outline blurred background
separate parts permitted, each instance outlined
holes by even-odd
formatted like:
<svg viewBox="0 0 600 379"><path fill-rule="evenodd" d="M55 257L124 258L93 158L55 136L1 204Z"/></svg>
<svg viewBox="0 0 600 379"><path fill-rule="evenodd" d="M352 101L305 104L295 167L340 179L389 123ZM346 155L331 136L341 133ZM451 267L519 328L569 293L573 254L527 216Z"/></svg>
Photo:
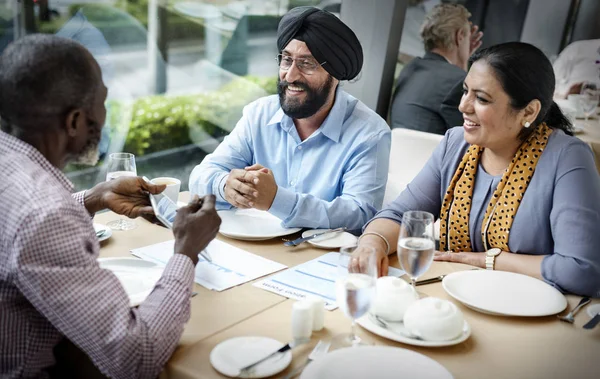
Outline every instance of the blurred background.
<svg viewBox="0 0 600 379"><path fill-rule="evenodd" d="M129 152L136 156L138 174L150 177L170 176L182 179L182 190L186 190L190 172L235 127L245 105L260 97L276 93L278 67L275 59L277 26L282 15L295 6L310 5L332 11L356 31L365 51L365 66L359 79L351 83L344 83L345 89L386 118L394 80L407 62L424 52L419 30L426 12L442 0L344 0L330 1L308 0L0 0L0 52L12 41L30 33L52 33L77 40L89 49L100 64L109 93L106 105L108 113L101 144L101 158L113 152ZM472 13L472 21L484 31L483 46L512 41L523 41L539 46L553 61L565 46L574 41L600 38L600 0L462 0L453 2L462 4ZM68 176L79 191L105 179L104 159L95 167L68 166Z"/></svg>

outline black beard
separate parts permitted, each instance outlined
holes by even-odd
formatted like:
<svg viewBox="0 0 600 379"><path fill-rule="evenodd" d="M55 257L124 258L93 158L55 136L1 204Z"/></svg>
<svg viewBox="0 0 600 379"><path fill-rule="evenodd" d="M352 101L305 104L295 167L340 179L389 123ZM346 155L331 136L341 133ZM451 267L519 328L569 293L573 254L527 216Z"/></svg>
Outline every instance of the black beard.
<svg viewBox="0 0 600 379"><path fill-rule="evenodd" d="M286 115L293 119L302 119L311 117L324 106L327 100L333 86L333 79L331 75L329 75L327 80L322 86L315 89L311 88L308 84L296 81L292 83L278 79L278 93L281 107ZM286 90L289 85L293 85L299 87L305 91L306 95L306 99L304 102L300 102L294 99L292 100L287 98L286 94Z"/></svg>

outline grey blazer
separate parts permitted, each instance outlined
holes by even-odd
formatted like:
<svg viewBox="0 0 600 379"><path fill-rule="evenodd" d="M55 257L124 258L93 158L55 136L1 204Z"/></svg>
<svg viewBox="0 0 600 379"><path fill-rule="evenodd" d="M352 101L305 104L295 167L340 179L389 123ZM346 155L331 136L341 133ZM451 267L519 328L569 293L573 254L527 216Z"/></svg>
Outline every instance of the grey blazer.
<svg viewBox="0 0 600 379"><path fill-rule="evenodd" d="M466 75L465 71L449 62L442 56L428 51L423 58L415 58L403 68L396 84L391 109L391 118L392 128L404 128L439 134L443 135L451 127L462 125L463 121L462 114L457 110L462 94L462 83Z"/></svg>
<svg viewBox="0 0 600 379"><path fill-rule="evenodd" d="M544 280L561 291L600 298L600 178L595 166L593 154L589 146L577 138L566 135L562 130L554 130L542 155L516 214L510 232L508 243L511 252L521 254L546 255L542 262L541 272ZM430 212L438 219L445 192L469 144L464 139L463 127L449 130L423 169L399 196L383 210L376 214L375 218L387 218L400 223L404 212L408 210L421 210ZM502 176L490 176L480 165L476 175L470 217L470 235L473 251L483 252L483 242L481 237L482 223L486 207Z"/></svg>

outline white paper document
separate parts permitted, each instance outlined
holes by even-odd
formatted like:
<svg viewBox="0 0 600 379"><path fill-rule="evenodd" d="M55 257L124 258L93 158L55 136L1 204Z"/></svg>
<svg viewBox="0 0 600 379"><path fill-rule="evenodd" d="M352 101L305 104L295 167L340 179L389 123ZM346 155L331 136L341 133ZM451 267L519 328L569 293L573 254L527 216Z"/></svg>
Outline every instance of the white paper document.
<svg viewBox="0 0 600 379"><path fill-rule="evenodd" d="M195 282L211 290L220 291L242 284L286 268L287 266L264 258L215 239L209 244L205 250L213 258L211 263L200 256L195 271ZM174 253L174 240L172 240L140 248L131 250L132 254L140 258L165 266Z"/></svg>
<svg viewBox="0 0 600 379"><path fill-rule="evenodd" d="M299 300L314 296L321 297L325 302L325 309L330 310L337 309L335 289L335 281L338 275L337 265L339 260L339 253L331 252L312 260L286 270L254 284L257 287L290 298ZM398 277L402 276L405 272L390 266L388 275Z"/></svg>

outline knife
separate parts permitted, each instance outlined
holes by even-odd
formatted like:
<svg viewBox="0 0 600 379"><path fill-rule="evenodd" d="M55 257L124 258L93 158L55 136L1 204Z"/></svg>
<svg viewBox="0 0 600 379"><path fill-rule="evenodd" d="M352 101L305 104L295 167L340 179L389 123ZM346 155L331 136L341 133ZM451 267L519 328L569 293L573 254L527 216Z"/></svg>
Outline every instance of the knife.
<svg viewBox="0 0 600 379"><path fill-rule="evenodd" d="M598 313L589 321L582 327L585 329L593 329L599 322L600 324L600 313Z"/></svg>
<svg viewBox="0 0 600 379"><path fill-rule="evenodd" d="M446 275L440 275L440 276L428 279L420 280L421 281L416 281L415 285L417 286L422 285L438 282L442 281Z"/></svg>
<svg viewBox="0 0 600 379"><path fill-rule="evenodd" d="M286 246L296 246L302 243L313 239L319 236L320 236L331 233L341 232L346 230L348 228L344 227L333 229L322 232L313 234L309 236L297 239L292 241L288 241L283 244Z"/></svg>
<svg viewBox="0 0 600 379"><path fill-rule="evenodd" d="M293 347L291 343L287 343L287 344L278 349L278 350L271 353L257 361L240 369L239 368L240 372L244 372L249 370L270 358L276 354L285 352L289 350Z"/></svg>

